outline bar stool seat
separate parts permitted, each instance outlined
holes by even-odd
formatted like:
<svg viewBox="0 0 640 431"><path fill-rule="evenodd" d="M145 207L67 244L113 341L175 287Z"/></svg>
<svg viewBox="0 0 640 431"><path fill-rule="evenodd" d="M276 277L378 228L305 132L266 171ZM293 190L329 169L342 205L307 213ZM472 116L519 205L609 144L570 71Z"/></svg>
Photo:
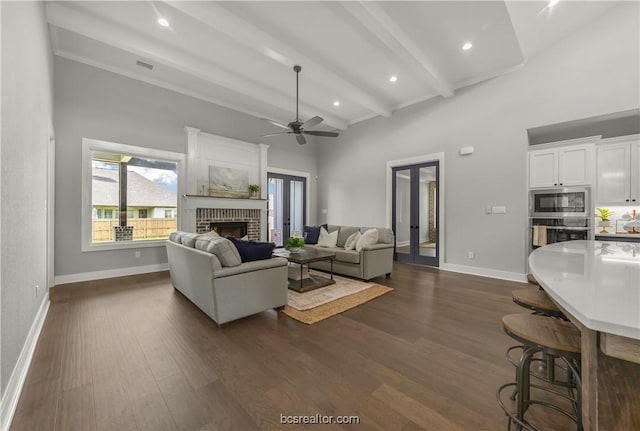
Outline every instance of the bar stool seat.
<svg viewBox="0 0 640 431"><path fill-rule="evenodd" d="M542 290L531 288L525 288L512 291L512 298L515 303L525 308L532 310L537 313L560 317L562 313L548 295L547 293Z"/></svg>
<svg viewBox="0 0 640 431"><path fill-rule="evenodd" d="M582 430L581 410L580 373L581 343L579 330L569 322L542 315L528 314L512 314L503 317L503 328L507 334L522 344L523 352L517 367L516 381L502 385L497 392L497 399L500 406L509 418L508 425L510 431L512 422L516 423L517 429L536 430L534 426L525 420L524 415L530 405L536 404L551 408L565 415L575 422L578 430ZM561 393L552 387L535 385L530 382L530 366L535 354L540 352L544 354L559 358L564 361L567 367L568 379L568 394ZM530 394L531 387L552 393L569 401L573 407L573 411L569 411L547 401L531 399ZM508 387L515 387L514 395L510 398L516 400L516 412L510 411L501 400L501 391Z"/></svg>
<svg viewBox="0 0 640 431"><path fill-rule="evenodd" d="M574 354L579 356L581 352L581 341L580 332L574 325L569 322L557 319L551 319L545 316L529 314L512 314L502 317L503 325L505 332L513 338L525 344L538 346L541 348L557 350L563 353Z"/></svg>

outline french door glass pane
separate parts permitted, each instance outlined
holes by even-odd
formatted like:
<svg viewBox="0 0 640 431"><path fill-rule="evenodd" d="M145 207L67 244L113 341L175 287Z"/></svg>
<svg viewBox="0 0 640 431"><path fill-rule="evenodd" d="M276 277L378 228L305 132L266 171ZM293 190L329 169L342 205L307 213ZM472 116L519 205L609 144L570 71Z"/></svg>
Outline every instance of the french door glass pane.
<svg viewBox="0 0 640 431"><path fill-rule="evenodd" d="M303 221L304 207L304 182L302 181L290 180L290 237L303 237L303 227L304 219Z"/></svg>
<svg viewBox="0 0 640 431"><path fill-rule="evenodd" d="M279 247L283 246L283 233L284 225L283 208L284 180L279 178L269 178L268 183L268 197L269 201L268 206L268 223L269 229L268 236L268 240L275 243Z"/></svg>
<svg viewBox="0 0 640 431"><path fill-rule="evenodd" d="M411 230L410 226L411 220L411 172L408 168L407 170L399 170L395 172L396 196L395 208L396 214L396 253L401 254L411 254L410 240L411 238Z"/></svg>
<svg viewBox="0 0 640 431"><path fill-rule="evenodd" d="M437 228L436 223L436 212L437 210L435 206L437 201L436 196L436 166L433 166L419 168L419 174L420 178L419 185L419 254L423 256L436 257Z"/></svg>

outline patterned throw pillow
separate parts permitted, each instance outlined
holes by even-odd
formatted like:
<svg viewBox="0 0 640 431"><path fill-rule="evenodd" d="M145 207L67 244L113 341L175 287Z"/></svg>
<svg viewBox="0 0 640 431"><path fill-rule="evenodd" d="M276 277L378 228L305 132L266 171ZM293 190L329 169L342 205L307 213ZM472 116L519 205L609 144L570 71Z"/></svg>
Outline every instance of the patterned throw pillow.
<svg viewBox="0 0 640 431"><path fill-rule="evenodd" d="M242 262L241 257L236 247L232 242L225 238L209 236L206 238L199 238L196 242L196 248L209 253L215 254L223 267L232 267L239 266Z"/></svg>
<svg viewBox="0 0 640 431"><path fill-rule="evenodd" d="M320 234L317 245L319 247L324 247L331 248L336 247L338 235L338 230L333 231L332 233L328 233L326 229L323 226L320 230Z"/></svg>
<svg viewBox="0 0 640 431"><path fill-rule="evenodd" d="M355 251L360 252L364 247L376 244L378 241L378 230L374 228L375 229L370 229L364 232L356 244Z"/></svg>
<svg viewBox="0 0 640 431"><path fill-rule="evenodd" d="M362 235L359 231L356 231L356 232L350 235L345 242L345 247L344 245L345 250L354 250L356 246L357 241L359 240Z"/></svg>

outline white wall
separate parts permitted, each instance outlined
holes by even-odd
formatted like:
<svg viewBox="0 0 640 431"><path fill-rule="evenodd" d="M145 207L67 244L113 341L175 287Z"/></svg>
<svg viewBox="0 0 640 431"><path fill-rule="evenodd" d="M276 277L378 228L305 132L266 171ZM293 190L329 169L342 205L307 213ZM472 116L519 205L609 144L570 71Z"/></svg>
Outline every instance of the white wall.
<svg viewBox="0 0 640 431"><path fill-rule="evenodd" d="M52 131L52 98L53 61L48 31L44 15L44 4L40 2L2 2L2 48L1 53L2 69L2 128L1 132L2 152L0 174L2 187L1 191L0 264L2 269L0 277L1 317L1 378L0 389L3 396L39 307L48 297L47 280L45 199L47 199L47 149ZM36 296L36 284L40 288Z"/></svg>
<svg viewBox="0 0 640 431"><path fill-rule="evenodd" d="M527 65L515 72L459 91L450 99L436 99L400 110L389 118L377 118L353 125L336 140L323 139L318 142L319 195L318 208L329 210L327 215L317 214L320 223L372 226L385 225L385 161L444 151L446 168L445 187L446 263L475 266L523 274L525 268L526 198L526 162L527 128L631 109L639 106L639 36L638 2L618 5L591 24L537 56ZM487 204L508 206L506 215L486 215L484 209ZM475 154L463 157L458 154L458 148L468 145L475 146ZM476 260L467 260L467 251L475 250Z"/></svg>
<svg viewBox="0 0 640 431"><path fill-rule="evenodd" d="M188 125L206 132L249 142L257 143L260 135L274 131L274 127L254 117L76 62L56 57L55 62L56 190L55 239L57 257L55 267L56 276L115 269L127 267L162 264L167 261L164 247L142 248L140 259L134 259L134 249L82 253L80 249L81 183L81 141L83 137L178 152L186 153L186 142L183 128ZM309 172L311 176L311 222L315 222L315 177L317 169L314 139L303 147L286 137L281 140L271 138L263 143L269 144L268 166Z"/></svg>

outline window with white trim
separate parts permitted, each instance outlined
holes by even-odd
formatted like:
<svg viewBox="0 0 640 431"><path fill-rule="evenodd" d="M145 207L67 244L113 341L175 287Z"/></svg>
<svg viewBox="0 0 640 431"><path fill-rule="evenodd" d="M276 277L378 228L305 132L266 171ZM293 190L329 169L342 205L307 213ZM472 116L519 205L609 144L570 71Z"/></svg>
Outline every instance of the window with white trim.
<svg viewBox="0 0 640 431"><path fill-rule="evenodd" d="M84 138L83 143L83 196L82 241L83 251L159 245L166 240L171 232L178 230L178 192L184 158L183 154Z"/></svg>

